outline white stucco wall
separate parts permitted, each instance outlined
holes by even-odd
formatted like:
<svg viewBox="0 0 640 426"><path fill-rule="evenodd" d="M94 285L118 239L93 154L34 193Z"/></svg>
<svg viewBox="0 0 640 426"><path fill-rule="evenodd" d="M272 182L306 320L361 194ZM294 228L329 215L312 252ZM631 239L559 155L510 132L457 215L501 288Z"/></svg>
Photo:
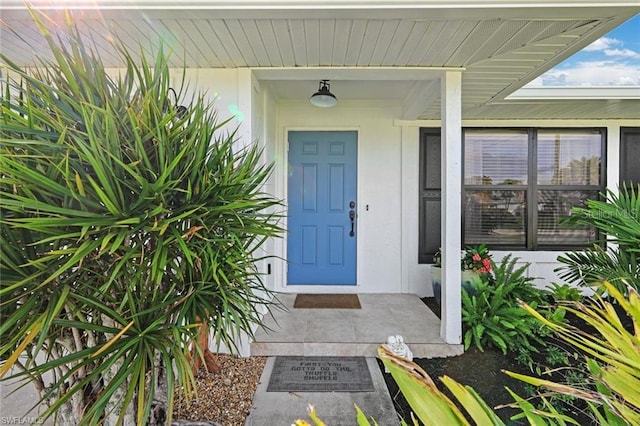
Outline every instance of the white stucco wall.
<svg viewBox="0 0 640 426"><path fill-rule="evenodd" d="M401 293L401 196L400 192L401 164L400 127L394 126L393 119L400 114L399 105L391 105L387 102L367 101L341 101L338 107L329 109L316 108L305 102L291 102L278 105L278 118L277 153L279 190L277 195L286 200L286 184L287 132L293 130L354 130L358 132L357 217L358 222L357 245L357 286L312 286L286 286L286 267L281 264L282 277L276 277L282 291L327 292L360 292L365 293L388 292ZM282 241L278 254L284 258L286 251L286 241Z"/></svg>
<svg viewBox="0 0 640 426"><path fill-rule="evenodd" d="M234 117L225 127L226 131L232 132L238 125L243 129L250 129L250 122L242 124L246 118L250 118L250 111L244 111L240 110L239 81L239 71L235 69L186 69L184 73L184 80L183 97L179 102L187 107L195 94L203 93L206 100L212 102L217 109L219 122ZM183 69L171 69L171 85L177 89L182 85ZM248 134L245 131L242 135Z"/></svg>
<svg viewBox="0 0 640 426"><path fill-rule="evenodd" d="M218 108L221 119L236 115L229 125L229 129L239 126L238 136L246 143L250 141L265 147L264 157L266 161L275 161L277 169L265 189L286 202L286 186L287 160L286 135L289 130L354 130L358 132L358 233L357 286L296 287L286 286L286 238L274 240L267 245L267 251L281 258L270 261L272 273L264 278L270 289L287 292L373 292L414 293L420 296L431 296L430 265L418 264L418 203L419 127L440 127L440 121L400 121L400 105L392 105L387 101L341 101L338 107L329 109L316 108L305 102L277 101L269 91L268 84L256 80L249 70L195 69L187 71L186 78L191 90L205 90ZM573 121L551 120L524 121L488 120L484 121L463 121L463 127L603 127L607 129L607 180L609 188L615 189L618 181L620 127L639 127L640 120ZM554 271L560 264L555 260L562 252L540 252L518 251L512 253L524 262L532 263L528 275L540 278L537 285L542 286L561 281ZM497 262L508 252L494 251L494 258ZM176 72L172 84L179 85L181 74ZM266 262L260 265L266 273Z"/></svg>

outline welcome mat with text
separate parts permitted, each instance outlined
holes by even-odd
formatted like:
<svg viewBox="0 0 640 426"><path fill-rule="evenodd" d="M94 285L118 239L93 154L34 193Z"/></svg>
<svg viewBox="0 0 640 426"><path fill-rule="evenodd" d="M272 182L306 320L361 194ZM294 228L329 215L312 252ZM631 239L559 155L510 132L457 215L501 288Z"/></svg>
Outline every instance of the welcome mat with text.
<svg viewBox="0 0 640 426"><path fill-rule="evenodd" d="M294 308L307 308L318 309L322 308L327 309L360 309L361 307L358 296L357 294L298 294L295 299L294 304Z"/></svg>
<svg viewBox="0 0 640 426"><path fill-rule="evenodd" d="M280 356L275 359L274 367L267 388L267 392L371 392L375 390L365 357L328 357Z"/></svg>

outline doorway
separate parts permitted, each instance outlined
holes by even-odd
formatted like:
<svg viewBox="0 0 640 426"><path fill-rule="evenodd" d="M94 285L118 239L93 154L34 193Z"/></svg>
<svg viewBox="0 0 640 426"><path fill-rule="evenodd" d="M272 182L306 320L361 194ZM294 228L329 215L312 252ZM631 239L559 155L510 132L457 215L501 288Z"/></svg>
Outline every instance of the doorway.
<svg viewBox="0 0 640 426"><path fill-rule="evenodd" d="M292 131L288 133L289 145L288 196L288 232L287 237L288 285L356 285L357 229L357 131Z"/></svg>

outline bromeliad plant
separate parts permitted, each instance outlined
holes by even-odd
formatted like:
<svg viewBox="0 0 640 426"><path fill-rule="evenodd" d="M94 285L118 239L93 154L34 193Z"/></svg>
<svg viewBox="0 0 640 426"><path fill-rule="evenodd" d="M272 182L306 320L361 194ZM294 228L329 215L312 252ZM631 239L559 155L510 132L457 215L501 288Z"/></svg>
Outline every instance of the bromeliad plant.
<svg viewBox="0 0 640 426"><path fill-rule="evenodd" d="M6 71L0 112L0 236L0 374L5 380L10 375L35 385L48 407L43 416L56 415L59 424L171 424L174 387L192 390L194 380L187 351L202 326L211 328L216 342L233 349L239 336L261 322L260 307L271 299L256 267L260 247L268 238L279 235L275 210L280 203L261 192L270 172L256 148L237 149L234 134L222 134L225 124L202 96L195 96L188 110L164 107L171 91L167 58L161 53L150 63L143 55L138 63L120 43L115 45L126 67L118 78L110 78L92 47L85 46L79 32L70 27L67 41L57 44L41 25L54 59L27 71L1 56Z"/></svg>

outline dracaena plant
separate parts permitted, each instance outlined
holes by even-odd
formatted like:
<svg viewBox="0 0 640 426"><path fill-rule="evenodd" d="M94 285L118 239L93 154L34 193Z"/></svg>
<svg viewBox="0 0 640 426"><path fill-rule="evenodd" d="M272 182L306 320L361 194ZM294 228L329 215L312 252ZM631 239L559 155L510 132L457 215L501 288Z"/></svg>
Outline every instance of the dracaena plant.
<svg viewBox="0 0 640 426"><path fill-rule="evenodd" d="M5 70L0 111L0 210L1 218L0 289L0 374L5 378L17 377L34 383L48 407L43 416L55 415L60 424L170 424L174 388L192 389L194 380L187 351L201 325L211 328L215 341L233 349L238 337L261 322L260 305L269 304L270 296L256 267L262 243L280 233L275 212L279 202L261 191L271 172L255 146L238 150L234 133L222 132L228 122L219 120L215 110L202 95L194 95L187 109L166 108L170 98L168 58L161 52L150 62L143 54L138 61L119 42L114 44L126 66L115 79L109 76L93 46L85 46L80 33L70 26L65 42L56 42L41 25L53 57L26 71L2 55Z"/></svg>

